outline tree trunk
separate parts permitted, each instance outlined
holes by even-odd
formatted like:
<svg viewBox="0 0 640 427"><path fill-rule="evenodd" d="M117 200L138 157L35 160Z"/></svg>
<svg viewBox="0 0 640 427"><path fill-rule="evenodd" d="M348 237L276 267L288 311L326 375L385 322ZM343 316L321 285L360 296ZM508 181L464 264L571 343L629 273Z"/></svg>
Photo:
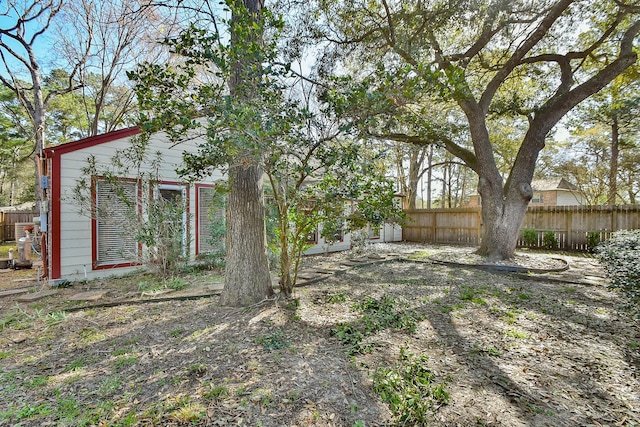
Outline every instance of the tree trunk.
<svg viewBox="0 0 640 427"><path fill-rule="evenodd" d="M279 226L280 230L280 281L279 281L281 293L287 298L291 297L293 291L294 283L291 276L292 259L289 249L289 239L288 239L290 231L289 229L288 216L282 214L281 217Z"/></svg>
<svg viewBox="0 0 640 427"><path fill-rule="evenodd" d="M513 257L519 236L519 231L525 216L528 203L526 198L522 197L519 199L509 199L502 201L495 201L493 204L496 208L489 209L485 203L485 198L483 198L482 213L482 219L483 225L481 237L481 245L478 251L478 254L485 256L490 260L499 260L508 259Z"/></svg>
<svg viewBox="0 0 640 427"><path fill-rule="evenodd" d="M619 159L619 129L617 117L613 117L611 141L611 155L608 179L609 185L607 196L607 205L616 205L617 187L618 161Z"/></svg>
<svg viewBox="0 0 640 427"><path fill-rule="evenodd" d="M420 154L425 149L421 147L412 147L409 152L409 165L408 188L407 199L408 197L408 209L416 209L416 205L417 193L420 170L421 169L424 156Z"/></svg>
<svg viewBox="0 0 640 427"><path fill-rule="evenodd" d="M225 284L221 298L221 304L231 306L242 306L253 304L273 295L268 263L266 240L266 232L264 218L265 214L263 198L263 173L261 167L251 163L247 165L237 164L229 168L229 181L230 189L228 200L227 234L228 238L227 258L225 272Z"/></svg>
<svg viewBox="0 0 640 427"><path fill-rule="evenodd" d="M273 295L267 252L263 179L263 171L257 159L249 153L242 152L232 159L229 169L229 181L230 189L227 216L227 240L228 244L225 273L225 284L221 298L221 304L231 306L242 306L258 302ZM260 77L254 70L261 65L247 60L251 55L244 58L238 58L233 67L233 71L228 84L232 96L243 99L249 99L256 95L255 88ZM261 37L238 24L238 17L233 15L231 25L231 44L241 51L245 45L249 45ZM254 19L258 20L263 1L257 0L244 0L245 11Z"/></svg>
<svg viewBox="0 0 640 427"><path fill-rule="evenodd" d="M431 201L432 179L432 174L433 152L433 145L429 145L429 151L427 157L428 162L427 167L427 209L431 209ZM424 205L424 200L423 203Z"/></svg>

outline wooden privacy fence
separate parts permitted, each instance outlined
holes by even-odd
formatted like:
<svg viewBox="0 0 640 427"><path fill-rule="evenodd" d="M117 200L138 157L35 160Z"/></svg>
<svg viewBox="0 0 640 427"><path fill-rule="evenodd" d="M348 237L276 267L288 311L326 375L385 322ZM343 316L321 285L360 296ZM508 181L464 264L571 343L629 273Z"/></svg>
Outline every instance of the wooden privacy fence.
<svg viewBox="0 0 640 427"><path fill-rule="evenodd" d="M16 236L15 225L23 223L33 223L33 218L39 216L39 212L29 211L8 211L6 212L0 212L0 242L7 241L15 241L17 237L24 237L24 235L20 236Z"/></svg>
<svg viewBox="0 0 640 427"><path fill-rule="evenodd" d="M640 205L623 205L621 206L545 206L528 208L523 224L521 229L533 229L537 234L539 247L543 245L545 234L552 234L561 250L587 250L589 246L588 238L604 241L615 231L626 229L640 229ZM480 208L462 208L458 209L407 210L407 224L403 229L405 241L420 242L479 245L482 226ZM527 246L521 238L518 245Z"/></svg>

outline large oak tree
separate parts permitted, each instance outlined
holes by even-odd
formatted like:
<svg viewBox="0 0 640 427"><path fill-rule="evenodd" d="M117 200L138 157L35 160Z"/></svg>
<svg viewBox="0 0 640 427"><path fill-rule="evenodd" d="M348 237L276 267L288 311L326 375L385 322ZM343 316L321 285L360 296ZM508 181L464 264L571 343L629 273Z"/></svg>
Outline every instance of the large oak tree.
<svg viewBox="0 0 640 427"><path fill-rule="evenodd" d="M311 35L324 37L326 54L319 64L318 70L349 71L352 75L333 80L344 84L344 91L336 88L327 91L327 99L346 116L350 116L362 131L418 144L430 144L436 141L474 170L479 178L478 191L481 196L483 228L480 254L499 260L513 256L521 225L532 194L531 184L537 160L549 133L569 111L604 87L638 61L637 46L640 29L640 7L632 0L611 0L589 1L577 0L503 1L452 1L430 0L417 2L340 0L318 2L315 12L321 17ZM505 180L497 165L490 119L499 116L520 117L525 125L514 161ZM471 146L450 136L446 130L419 119L425 114L423 99L435 95L443 102L454 102L464 115ZM399 121L397 117L412 117L410 127L407 120Z"/></svg>

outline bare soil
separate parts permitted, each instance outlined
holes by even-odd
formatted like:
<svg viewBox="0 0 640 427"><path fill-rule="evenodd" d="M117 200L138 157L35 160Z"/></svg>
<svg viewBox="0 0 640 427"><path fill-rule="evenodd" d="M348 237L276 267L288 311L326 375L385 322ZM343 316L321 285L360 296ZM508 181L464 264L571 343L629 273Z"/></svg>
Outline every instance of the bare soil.
<svg viewBox="0 0 640 427"><path fill-rule="evenodd" d="M447 404L436 406L427 417L431 426L640 426L640 326L623 310L621 295L609 290L596 259L563 255L570 267L565 271L546 274L525 274L476 268L477 261L469 249L420 245L377 245L370 246L367 251L306 258L305 270L337 268L349 258L353 264L296 289L296 301L270 300L240 309L219 306L215 292L203 285L220 279L215 272L193 274L182 279L190 287L161 297L182 296L173 300L150 302L160 295L141 295L139 284L157 280L147 275L77 284L36 302L21 303L13 296L0 298L0 425L44 426L115 425L381 426L398 425L396 416L373 390L372 373L379 367L394 368L401 353L427 356L426 366L451 397ZM415 333L384 329L364 338L371 351L346 355L350 348L330 332L339 324L357 323L363 315L355 306L369 298L392 297L396 309L420 318ZM514 263L557 270L558 262L548 255L524 254ZM92 288L110 291L97 302L69 301L72 295ZM110 302L122 302L112 307L87 307Z"/></svg>

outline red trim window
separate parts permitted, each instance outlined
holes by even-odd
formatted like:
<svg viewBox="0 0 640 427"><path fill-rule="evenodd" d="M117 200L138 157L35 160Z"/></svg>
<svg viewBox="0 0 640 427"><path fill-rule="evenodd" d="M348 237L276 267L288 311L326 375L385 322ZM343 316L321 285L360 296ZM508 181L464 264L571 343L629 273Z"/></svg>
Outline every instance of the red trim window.
<svg viewBox="0 0 640 427"><path fill-rule="evenodd" d="M116 182L98 177L93 179L94 214L92 224L93 243L92 247L94 268L99 269L137 265L140 263L140 254L141 248L135 237L135 228L132 224L141 212L139 203L140 191L139 181L121 179Z"/></svg>

